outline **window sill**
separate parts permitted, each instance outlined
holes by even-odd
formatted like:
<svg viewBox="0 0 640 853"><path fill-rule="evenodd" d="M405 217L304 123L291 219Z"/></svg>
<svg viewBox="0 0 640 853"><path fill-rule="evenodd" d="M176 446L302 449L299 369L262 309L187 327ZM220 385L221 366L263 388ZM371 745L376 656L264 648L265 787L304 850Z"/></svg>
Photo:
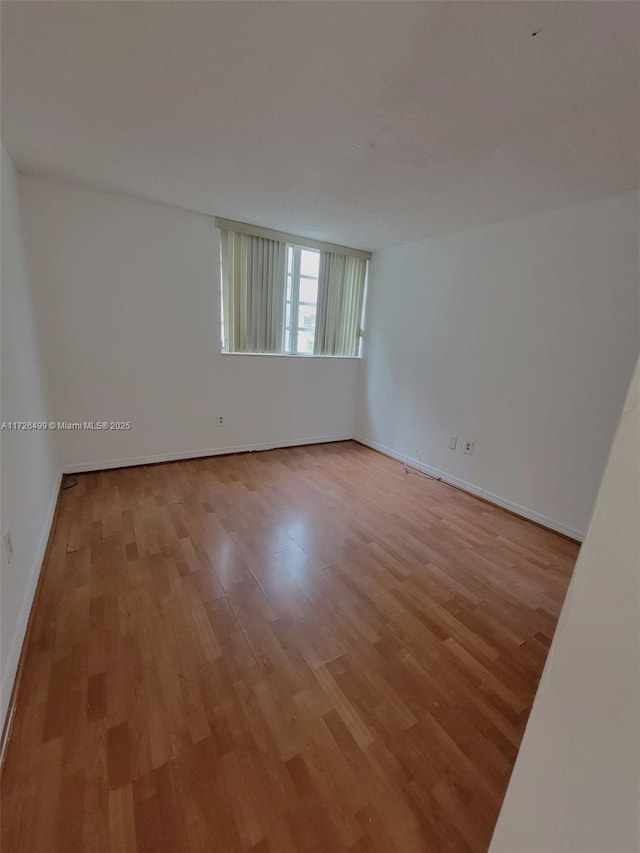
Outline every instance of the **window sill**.
<svg viewBox="0 0 640 853"><path fill-rule="evenodd" d="M296 359L315 360L346 360L351 361L356 360L361 360L362 356L339 356L306 354L274 353L233 352L222 350L219 353L224 356L243 357L259 357Z"/></svg>

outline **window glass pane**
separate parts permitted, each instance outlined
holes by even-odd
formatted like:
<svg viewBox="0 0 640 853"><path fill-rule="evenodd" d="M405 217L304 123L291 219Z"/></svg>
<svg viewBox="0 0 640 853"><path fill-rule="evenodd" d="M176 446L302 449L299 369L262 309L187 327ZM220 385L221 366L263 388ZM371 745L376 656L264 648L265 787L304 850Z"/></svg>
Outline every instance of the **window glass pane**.
<svg viewBox="0 0 640 853"><path fill-rule="evenodd" d="M221 319L221 349L223 352L226 348L224 330L224 302L223 298L222 289L221 290L221 311L220 315Z"/></svg>
<svg viewBox="0 0 640 853"><path fill-rule="evenodd" d="M298 325L299 329L306 329L314 331L315 327L316 310L315 306L300 305L298 309Z"/></svg>
<svg viewBox="0 0 640 853"><path fill-rule="evenodd" d="M285 315L285 326L288 330L291 324L291 306L290 302L286 302Z"/></svg>
<svg viewBox="0 0 640 853"><path fill-rule="evenodd" d="M298 345L297 349L298 353L311 354L313 353L314 337L313 331L298 331Z"/></svg>
<svg viewBox="0 0 640 853"><path fill-rule="evenodd" d="M294 251L293 246L287 246L287 273L292 275L293 269L293 253Z"/></svg>
<svg viewBox="0 0 640 853"><path fill-rule="evenodd" d="M317 280L301 278L299 288L299 302L309 302L315 304L317 301L317 294L318 284Z"/></svg>
<svg viewBox="0 0 640 853"><path fill-rule="evenodd" d="M291 353L293 348L292 347L292 342L293 330L287 329L285 333L285 352Z"/></svg>
<svg viewBox="0 0 640 853"><path fill-rule="evenodd" d="M303 249L301 251L300 271L302 275L307 275L317 278L319 274L319 268L320 252Z"/></svg>

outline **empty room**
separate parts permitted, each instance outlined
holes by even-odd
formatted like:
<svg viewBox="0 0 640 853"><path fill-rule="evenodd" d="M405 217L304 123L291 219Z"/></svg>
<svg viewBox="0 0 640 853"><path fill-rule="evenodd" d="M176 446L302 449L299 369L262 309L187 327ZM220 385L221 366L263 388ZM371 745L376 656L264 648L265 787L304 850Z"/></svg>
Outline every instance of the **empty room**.
<svg viewBox="0 0 640 853"><path fill-rule="evenodd" d="M640 216L640 4L633 2L326 0L1 0L1 562L0 595L1 851L9 853L640 853Z"/></svg>

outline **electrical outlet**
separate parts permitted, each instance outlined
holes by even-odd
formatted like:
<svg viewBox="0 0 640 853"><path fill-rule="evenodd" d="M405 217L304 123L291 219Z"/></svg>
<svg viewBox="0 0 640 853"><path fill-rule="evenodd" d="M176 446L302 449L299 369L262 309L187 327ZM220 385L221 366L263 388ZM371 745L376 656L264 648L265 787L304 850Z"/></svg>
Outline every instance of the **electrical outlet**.
<svg viewBox="0 0 640 853"><path fill-rule="evenodd" d="M464 444L464 453L470 456L473 452L474 446L474 441L472 440L467 440Z"/></svg>
<svg viewBox="0 0 640 853"><path fill-rule="evenodd" d="M452 436L449 436L449 449L454 450L456 450L458 437L454 435L450 435Z"/></svg>
<svg viewBox="0 0 640 853"><path fill-rule="evenodd" d="M14 548L13 544L11 531L7 530L3 537L4 544L8 563L11 563L14 555Z"/></svg>
<svg viewBox="0 0 640 853"><path fill-rule="evenodd" d="M217 415L217 420L216 422L218 427L223 427L224 425L224 416L220 415L218 417Z"/></svg>

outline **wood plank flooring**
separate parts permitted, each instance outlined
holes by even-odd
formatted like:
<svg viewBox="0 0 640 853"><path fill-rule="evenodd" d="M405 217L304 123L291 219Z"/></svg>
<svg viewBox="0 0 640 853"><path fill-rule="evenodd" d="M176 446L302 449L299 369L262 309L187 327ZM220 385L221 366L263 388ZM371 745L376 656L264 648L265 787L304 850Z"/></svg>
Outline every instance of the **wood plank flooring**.
<svg viewBox="0 0 640 853"><path fill-rule="evenodd" d="M133 851L252 851L256 853L367 851L484 851L488 845L579 547L575 544L450 487L404 471L401 465L351 441L78 475L79 485L63 493L32 626L2 780L2 853Z"/></svg>

